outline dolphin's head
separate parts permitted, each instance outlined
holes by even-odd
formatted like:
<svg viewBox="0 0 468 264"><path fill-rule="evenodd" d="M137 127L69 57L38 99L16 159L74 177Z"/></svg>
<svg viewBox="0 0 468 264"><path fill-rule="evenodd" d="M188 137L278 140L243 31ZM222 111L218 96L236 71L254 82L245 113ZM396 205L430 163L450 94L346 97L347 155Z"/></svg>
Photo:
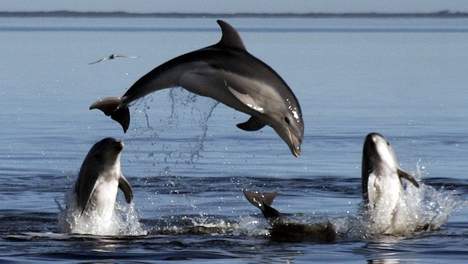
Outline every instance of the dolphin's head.
<svg viewBox="0 0 468 264"><path fill-rule="evenodd" d="M361 176L362 184L362 190L363 198L366 203L373 197L368 192L369 179L371 173L374 173L375 176L383 175L387 175L387 172L395 172L395 176L398 169L398 162L394 151L392 147L388 141L380 134L376 133L371 133L366 136L365 142L363 147L362 166L362 172Z"/></svg>
<svg viewBox="0 0 468 264"><path fill-rule="evenodd" d="M122 141L114 138L109 137L105 138L94 144L87 156L94 159L98 162L105 166L108 165L112 166L119 158L124 145Z"/></svg>
<svg viewBox="0 0 468 264"><path fill-rule="evenodd" d="M380 169L384 167L393 171L396 171L399 167L397 158L395 153L391 145L385 137L380 134L376 133L371 133L367 135L365 140L363 152L363 163L367 164L367 173L376 169Z"/></svg>
<svg viewBox="0 0 468 264"><path fill-rule="evenodd" d="M271 117L271 125L281 138L286 142L294 156L297 157L301 154L301 144L303 140L304 130L304 123L302 117L301 109L295 97L292 97L292 99L286 98L284 106L279 107Z"/></svg>

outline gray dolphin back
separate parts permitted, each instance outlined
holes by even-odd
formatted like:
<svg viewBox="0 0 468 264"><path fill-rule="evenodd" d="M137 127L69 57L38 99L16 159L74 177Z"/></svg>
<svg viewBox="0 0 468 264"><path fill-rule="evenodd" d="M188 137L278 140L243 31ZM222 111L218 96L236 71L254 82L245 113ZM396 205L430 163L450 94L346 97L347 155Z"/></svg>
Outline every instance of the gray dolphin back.
<svg viewBox="0 0 468 264"><path fill-rule="evenodd" d="M100 174L100 170L96 169L95 166L98 166L94 157L90 157L90 153L89 152L83 163L80 170L78 179L75 185L75 190L77 205L82 214L87 207L89 201L93 191L96 182Z"/></svg>
<svg viewBox="0 0 468 264"><path fill-rule="evenodd" d="M372 166L371 161L369 155L371 155L370 150L368 150L372 147L368 145L373 144L372 140L369 141L369 135L368 135L363 146L362 164L361 169L361 179L362 195L363 201L366 205L369 202L368 197L368 182L369 174L370 174L372 170Z"/></svg>

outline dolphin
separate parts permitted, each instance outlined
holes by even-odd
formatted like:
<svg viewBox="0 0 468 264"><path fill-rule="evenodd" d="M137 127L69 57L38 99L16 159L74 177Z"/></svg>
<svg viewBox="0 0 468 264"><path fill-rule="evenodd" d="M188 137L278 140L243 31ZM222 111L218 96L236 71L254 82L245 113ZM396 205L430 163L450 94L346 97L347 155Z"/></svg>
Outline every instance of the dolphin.
<svg viewBox="0 0 468 264"><path fill-rule="evenodd" d="M304 241L332 242L336 240L336 232L332 224L328 221L325 223L321 223L307 224L295 222L271 206L277 194L276 192L270 193L261 193L259 192L243 191L246 198L251 204L260 209L262 213L269 223L271 227L270 234L272 240L277 241L293 242Z"/></svg>
<svg viewBox="0 0 468 264"><path fill-rule="evenodd" d="M122 189L127 203L131 203L133 197L133 193L131 185L122 174L120 163L120 155L123 148L123 143L119 140L112 138L105 138L94 144L83 161L74 189L77 209L80 211L81 215L95 212L103 219L110 220L112 217L118 189Z"/></svg>
<svg viewBox="0 0 468 264"><path fill-rule="evenodd" d="M252 55L247 51L239 34L231 25L221 20L217 20L222 32L221 40L216 44L179 56L160 65L139 79L120 97L107 97L99 100L91 105L90 109L99 109L116 121L120 123L124 131L128 129L130 121L129 105L136 100L156 91L180 86L193 93L212 98L238 111L245 113L251 117L245 123L236 124L238 128L248 131L254 131L262 129L266 125L271 126L289 147L293 155L297 157L300 155L304 131L304 126L301 109L298 100L287 84L271 67Z"/></svg>
<svg viewBox="0 0 468 264"><path fill-rule="evenodd" d="M399 226L400 219L405 219L400 211L401 199L400 199L403 194L403 189L402 182L404 179L419 189L419 183L412 175L402 170L399 165L396 155L390 143L381 134L375 133L371 133L366 136L363 148L361 181L362 179L362 193L363 203L370 219L377 227L379 233L388 234L398 233Z"/></svg>

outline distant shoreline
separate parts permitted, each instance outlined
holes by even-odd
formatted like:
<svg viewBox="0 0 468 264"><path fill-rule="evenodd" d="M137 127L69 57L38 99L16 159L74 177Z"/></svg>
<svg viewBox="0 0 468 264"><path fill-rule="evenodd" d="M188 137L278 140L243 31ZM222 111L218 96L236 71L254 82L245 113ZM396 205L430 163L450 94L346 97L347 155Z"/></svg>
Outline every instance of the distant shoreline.
<svg viewBox="0 0 468 264"><path fill-rule="evenodd" d="M84 12L59 10L57 11L9 11L0 11L0 17L49 17L92 18L178 18L216 18L220 17L237 18L468 18L468 12L461 12L443 11L423 13L382 13L374 12L352 13L326 13L318 12L296 13L250 13L246 12L232 13L151 13L138 13L122 12L118 11L114 12Z"/></svg>

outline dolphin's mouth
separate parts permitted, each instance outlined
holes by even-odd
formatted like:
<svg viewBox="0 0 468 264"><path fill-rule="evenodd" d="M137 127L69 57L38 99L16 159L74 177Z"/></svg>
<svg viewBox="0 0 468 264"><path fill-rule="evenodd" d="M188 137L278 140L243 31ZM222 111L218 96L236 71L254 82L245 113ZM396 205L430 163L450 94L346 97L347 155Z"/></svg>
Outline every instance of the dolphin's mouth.
<svg viewBox="0 0 468 264"><path fill-rule="evenodd" d="M289 128L288 130L288 133L290 142L289 146L292 153L296 158L300 156L301 154L301 149L300 144L296 143L294 140L291 132Z"/></svg>
<svg viewBox="0 0 468 264"><path fill-rule="evenodd" d="M300 147L293 147L292 150L292 152L295 157L299 157L301 153L301 151Z"/></svg>

